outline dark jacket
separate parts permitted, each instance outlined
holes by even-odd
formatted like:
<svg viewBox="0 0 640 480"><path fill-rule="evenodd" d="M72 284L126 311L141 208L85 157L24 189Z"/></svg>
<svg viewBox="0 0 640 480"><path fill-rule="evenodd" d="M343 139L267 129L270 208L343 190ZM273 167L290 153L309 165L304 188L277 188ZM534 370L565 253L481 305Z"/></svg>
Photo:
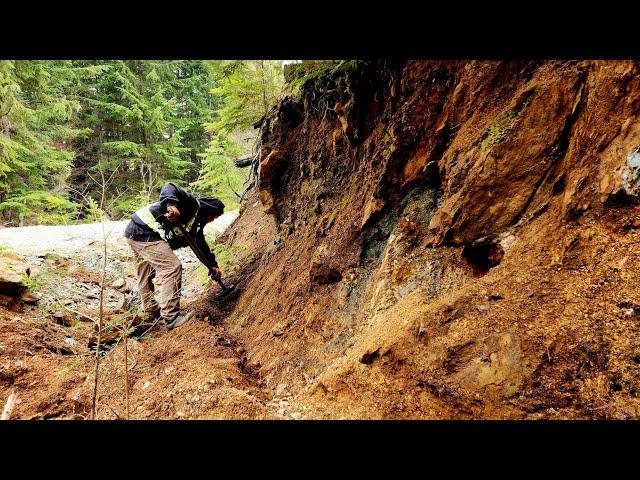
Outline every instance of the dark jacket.
<svg viewBox="0 0 640 480"><path fill-rule="evenodd" d="M185 228L196 213L198 206L198 201L191 195L172 183L166 183L161 190L159 201L149 206L151 213L164 231L165 237L172 251L189 245L187 240L181 235L178 227L163 216L167 213L167 206L174 205L180 212L179 221ZM124 236L136 241L149 242L164 240L161 236L151 228L134 213L131 217L131 220L125 229ZM218 267L215 256L211 251L205 239L203 231L205 220L197 216L189 232L198 247L212 266Z"/></svg>

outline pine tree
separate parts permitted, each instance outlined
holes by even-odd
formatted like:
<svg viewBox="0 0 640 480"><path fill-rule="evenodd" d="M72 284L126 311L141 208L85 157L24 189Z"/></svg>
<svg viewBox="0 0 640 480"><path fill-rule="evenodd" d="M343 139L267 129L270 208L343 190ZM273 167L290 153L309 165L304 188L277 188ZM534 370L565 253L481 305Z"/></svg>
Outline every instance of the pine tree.
<svg viewBox="0 0 640 480"><path fill-rule="evenodd" d="M214 190L232 206L237 205L238 198L236 193L241 191L247 173L235 167L232 159L240 154L251 154L251 144L243 141L244 138L252 139L253 125L266 114L279 98L283 84L282 62L270 60L231 60L210 62L210 67L219 84L211 92L221 97L221 106L215 110L216 120L204 125L206 131L211 133L211 140L209 146L202 156L202 168L199 179L193 185L199 190Z"/></svg>
<svg viewBox="0 0 640 480"><path fill-rule="evenodd" d="M278 99L283 85L283 75L281 62L272 60L237 60L233 61L210 62L211 68L220 79L220 85L213 89L213 93L221 95L223 99L223 106L216 111L218 119L211 125L212 129L229 133L235 130L243 130L250 127L269 111Z"/></svg>
<svg viewBox="0 0 640 480"><path fill-rule="evenodd" d="M246 173L234 167L232 160L236 155L249 152L256 135L251 126L276 102L283 82L279 61L221 61L183 60L142 61L130 60L80 60L76 61L0 61L0 214L13 223L22 215L28 223L57 223L90 217L91 205L105 196L104 209L111 215L122 216L153 200L164 182L173 181L200 193L217 195L232 207L237 200L235 192L241 191ZM103 179L107 187L102 191Z"/></svg>
<svg viewBox="0 0 640 480"><path fill-rule="evenodd" d="M184 158L199 166L200 160L198 155L206 149L211 136L204 128L204 124L212 122L214 118L214 111L221 106L221 96L211 92L216 83L213 73L205 61L198 61L190 60L176 62L172 65L175 78L168 82L168 89L176 99L178 109L173 123L176 129L182 130L183 146L188 149ZM192 177L198 172L191 171Z"/></svg>
<svg viewBox="0 0 640 480"><path fill-rule="evenodd" d="M83 102L87 107L81 123L94 132L88 140L77 145L82 154L81 166L75 174L79 184L87 178L93 183L100 169L104 169L112 182L110 189L116 211L125 214L150 201L165 181L173 181L179 184L195 178L200 167L198 154L205 149L208 139L202 124L212 119L211 72L204 61L111 61L105 63L109 69L85 86Z"/></svg>
<svg viewBox="0 0 640 480"><path fill-rule="evenodd" d="M85 132L72 128L67 124L79 109L79 102L66 97L67 90L78 76L68 61L0 61L0 203L0 209L6 220L13 221L21 215L34 222L39 216L42 223L56 223L70 220L76 212L76 205L67 199L65 182L69 175L74 154L65 147L68 140Z"/></svg>

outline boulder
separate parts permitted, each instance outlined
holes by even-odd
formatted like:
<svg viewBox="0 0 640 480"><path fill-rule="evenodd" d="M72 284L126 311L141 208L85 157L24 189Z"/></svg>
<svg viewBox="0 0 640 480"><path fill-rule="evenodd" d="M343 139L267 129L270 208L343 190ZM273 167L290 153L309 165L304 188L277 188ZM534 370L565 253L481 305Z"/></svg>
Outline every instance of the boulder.
<svg viewBox="0 0 640 480"><path fill-rule="evenodd" d="M116 290L121 293L130 293L134 290L134 286L132 282L127 279L123 278L119 278L113 282L111 286Z"/></svg>
<svg viewBox="0 0 640 480"><path fill-rule="evenodd" d="M27 288L24 282L30 274L30 267L16 256L0 256L0 294L1 294L17 297Z"/></svg>
<svg viewBox="0 0 640 480"><path fill-rule="evenodd" d="M74 326L77 322L75 317L65 311L56 311L51 314L52 319L57 323L64 326L69 327Z"/></svg>
<svg viewBox="0 0 640 480"><path fill-rule="evenodd" d="M35 304L40 300L39 296L30 292L23 292L20 297L20 301L27 304Z"/></svg>
<svg viewBox="0 0 640 480"><path fill-rule="evenodd" d="M262 189L277 182L282 172L288 163L286 157L283 152L277 149L273 149L266 156L261 157L259 165L259 188Z"/></svg>

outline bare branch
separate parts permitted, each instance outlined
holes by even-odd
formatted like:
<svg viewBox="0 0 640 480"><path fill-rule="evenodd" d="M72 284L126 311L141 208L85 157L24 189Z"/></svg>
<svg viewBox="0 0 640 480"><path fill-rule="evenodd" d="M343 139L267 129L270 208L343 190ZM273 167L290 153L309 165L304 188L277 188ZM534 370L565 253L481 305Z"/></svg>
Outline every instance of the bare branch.
<svg viewBox="0 0 640 480"><path fill-rule="evenodd" d="M107 238L105 230L105 217L103 209L106 192L106 184L101 159L102 159L101 152L99 152L98 162L100 168L102 184L102 197L100 203L101 214L102 218L103 256L102 279L101 279L99 303L99 317L97 339L95 360L94 373L94 382L92 400L92 410L91 419L94 420L97 413L97 402L98 382L100 355L101 339L104 320L104 294L106 277L107 255Z"/></svg>

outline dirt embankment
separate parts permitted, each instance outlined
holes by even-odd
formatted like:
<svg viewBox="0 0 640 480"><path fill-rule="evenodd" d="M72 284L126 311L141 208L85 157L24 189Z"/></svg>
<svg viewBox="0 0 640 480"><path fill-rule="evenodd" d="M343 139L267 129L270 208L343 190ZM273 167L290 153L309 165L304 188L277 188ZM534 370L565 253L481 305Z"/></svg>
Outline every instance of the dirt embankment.
<svg viewBox="0 0 640 480"><path fill-rule="evenodd" d="M29 287L26 295L13 295L4 283L0 297L0 403L4 403L13 391L18 395L10 417L23 419L74 418L81 419L90 417L95 345L103 262L102 229L100 223L68 226L11 228L0 231L0 267L19 265L26 274L2 270L0 280L12 279ZM186 326L176 335L168 335L163 325L136 328L128 342L129 418L245 418L269 416L263 401L255 399L251 391L251 372L243 370L243 349L220 328L200 321L193 330ZM126 222L116 222L106 226L107 254L104 300L105 312L98 397L98 418L126 418L124 335L125 324L132 321L138 301L136 294L112 285L135 285L135 268L131 252L121 235ZM204 290L202 270L192 252L183 249L176 252L184 265L182 303L185 308ZM207 233L219 234L238 213L230 212L210 225Z"/></svg>
<svg viewBox="0 0 640 480"><path fill-rule="evenodd" d="M634 62L461 62L351 63L305 82L299 94L285 99L267 120L262 141L259 192L247 204L228 236L231 245L246 242L258 246L257 261L231 316L225 320L226 328L238 336L267 386L287 384L317 417L430 418L631 418L640 417L640 312L637 180L640 141L638 64ZM251 238L269 231L260 247Z"/></svg>
<svg viewBox="0 0 640 480"><path fill-rule="evenodd" d="M199 321L132 347L131 408L134 418L640 418L640 207L637 200L640 138L639 64L632 62L553 62L413 61L409 62L350 62L311 74L296 93L285 98L266 119L263 130L258 187L243 205L238 219L223 236L230 258L226 279L238 284L238 294L223 305L213 299L215 288L198 300ZM102 419L123 415L123 351L119 345L106 361L100 399ZM75 386L63 394L86 407L87 388Z"/></svg>

